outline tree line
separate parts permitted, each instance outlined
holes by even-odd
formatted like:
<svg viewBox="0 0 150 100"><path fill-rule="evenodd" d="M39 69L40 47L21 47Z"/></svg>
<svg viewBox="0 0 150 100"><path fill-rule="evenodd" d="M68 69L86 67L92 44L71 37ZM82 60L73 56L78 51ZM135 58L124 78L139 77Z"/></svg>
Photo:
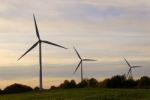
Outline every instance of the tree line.
<svg viewBox="0 0 150 100"><path fill-rule="evenodd" d="M146 76L141 77L141 78L136 80L132 79L128 79L124 76L126 75L117 75L115 76L114 76L110 78L104 79L103 81L99 81L94 78L89 79L85 79L82 81L78 83L77 84L75 80L68 81L70 80L66 80L58 86L52 86L47 90L59 89L63 89L80 88L100 88L98 89L105 88L136 88L134 89L139 88L150 89L150 77ZM26 85L18 84L14 83L16 84L13 84L9 86L8 86L2 90L0 88L0 94L4 94L17 93L33 91L39 91L39 87L31 88L31 87Z"/></svg>
<svg viewBox="0 0 150 100"><path fill-rule="evenodd" d="M150 89L150 77L144 76L139 79L136 80L132 79L128 79L124 76L126 75L117 75L115 76L114 76L110 78L104 79L103 81L99 81L94 78L89 79L85 79L82 81L78 83L77 84L74 80L68 81L69 80L65 80L63 83L56 87L57 86L51 86L51 89L68 88L139 88Z"/></svg>

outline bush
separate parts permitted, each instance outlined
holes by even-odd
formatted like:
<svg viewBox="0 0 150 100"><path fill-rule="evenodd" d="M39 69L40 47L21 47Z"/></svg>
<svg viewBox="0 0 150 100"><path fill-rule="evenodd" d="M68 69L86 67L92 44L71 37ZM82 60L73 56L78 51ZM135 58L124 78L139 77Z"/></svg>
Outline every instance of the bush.
<svg viewBox="0 0 150 100"><path fill-rule="evenodd" d="M85 79L77 84L76 83L74 80L68 81L69 80L65 80L62 84L61 83L59 87L52 86L51 89L62 88L86 88L90 87L95 88L95 87L108 88L150 88L150 78L145 76L143 78L142 76L140 80L133 80L132 78L130 79L126 79L125 75L117 75L112 77L109 79L110 78L106 79L102 80L104 81L99 82L95 79L93 78L89 79Z"/></svg>
<svg viewBox="0 0 150 100"><path fill-rule="evenodd" d="M70 84L68 80L65 80L63 84L63 88L70 88L70 85L68 84Z"/></svg>
<svg viewBox="0 0 150 100"><path fill-rule="evenodd" d="M108 88L109 87L110 79L104 79L103 81L99 83L99 87L104 88Z"/></svg>
<svg viewBox="0 0 150 100"><path fill-rule="evenodd" d="M77 87L80 88L84 88L88 87L88 81L89 80L85 79L84 80L79 83L78 83Z"/></svg>
<svg viewBox="0 0 150 100"><path fill-rule="evenodd" d="M110 79L109 86L111 88L122 88L124 85L125 79L126 81L125 75L120 75L122 76L117 75L115 76L114 76Z"/></svg>
<svg viewBox="0 0 150 100"><path fill-rule="evenodd" d="M77 86L75 81L73 80L70 81L70 82L67 80L65 80L64 83L60 84L59 88L76 88Z"/></svg>
<svg viewBox="0 0 150 100"><path fill-rule="evenodd" d="M52 90L58 88L55 86L51 86L50 90L51 89Z"/></svg>
<svg viewBox="0 0 150 100"><path fill-rule="evenodd" d="M137 82L139 82L132 79L129 79L125 81L124 84L124 88L135 88L137 86Z"/></svg>
<svg viewBox="0 0 150 100"><path fill-rule="evenodd" d="M9 86L8 86L4 89L4 93L15 93L26 92L34 90L30 87L25 85L17 84L15 84L17 83L13 84Z"/></svg>
<svg viewBox="0 0 150 100"><path fill-rule="evenodd" d="M70 88L76 88L77 86L76 82L73 80L71 80L70 83Z"/></svg>
<svg viewBox="0 0 150 100"><path fill-rule="evenodd" d="M3 92L0 88L0 94L3 94Z"/></svg>
<svg viewBox="0 0 150 100"><path fill-rule="evenodd" d="M150 78L146 76L145 76L141 77L141 78L138 83L138 88L150 88Z"/></svg>
<svg viewBox="0 0 150 100"><path fill-rule="evenodd" d="M39 87L36 87L32 90L37 91L41 90L40 89Z"/></svg>
<svg viewBox="0 0 150 100"><path fill-rule="evenodd" d="M92 78L89 80L89 87L98 87L98 81L96 79Z"/></svg>
<svg viewBox="0 0 150 100"><path fill-rule="evenodd" d="M103 88L123 88L125 84L126 79L125 75L120 75L122 76L119 75L115 75L117 76L114 76L110 79L106 79L99 83L99 86Z"/></svg>

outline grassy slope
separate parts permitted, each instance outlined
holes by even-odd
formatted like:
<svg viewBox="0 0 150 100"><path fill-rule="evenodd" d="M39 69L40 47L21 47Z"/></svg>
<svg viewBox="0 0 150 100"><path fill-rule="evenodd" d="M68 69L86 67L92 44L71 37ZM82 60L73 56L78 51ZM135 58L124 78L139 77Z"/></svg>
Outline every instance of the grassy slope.
<svg viewBox="0 0 150 100"><path fill-rule="evenodd" d="M38 92L23 93L17 94L2 95L0 96L0 100L150 100L150 91L149 89L145 90L147 89L95 89L92 88L88 89L73 89L57 90L53 90Z"/></svg>

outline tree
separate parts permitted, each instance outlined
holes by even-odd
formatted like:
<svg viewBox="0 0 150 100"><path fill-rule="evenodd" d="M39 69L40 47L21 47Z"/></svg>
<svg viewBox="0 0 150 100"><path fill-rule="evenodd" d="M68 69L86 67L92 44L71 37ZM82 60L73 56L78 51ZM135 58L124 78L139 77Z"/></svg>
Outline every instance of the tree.
<svg viewBox="0 0 150 100"><path fill-rule="evenodd" d="M103 81L99 83L99 87L104 88L108 88L110 83L110 79L104 79Z"/></svg>
<svg viewBox="0 0 150 100"><path fill-rule="evenodd" d="M37 91L40 90L39 87L35 87L33 90Z"/></svg>
<svg viewBox="0 0 150 100"><path fill-rule="evenodd" d="M58 88L55 86L51 86L50 90L51 88L52 90Z"/></svg>
<svg viewBox="0 0 150 100"><path fill-rule="evenodd" d="M96 79L92 78L89 80L89 87L98 87L98 81Z"/></svg>
<svg viewBox="0 0 150 100"><path fill-rule="evenodd" d="M132 79L129 79L125 81L124 84L124 88L135 88L137 85L137 81L136 81Z"/></svg>
<svg viewBox="0 0 150 100"><path fill-rule="evenodd" d="M13 84L9 86L8 86L4 89L4 93L15 93L26 92L34 90L30 87L25 85L19 84L15 84L17 83Z"/></svg>
<svg viewBox="0 0 150 100"><path fill-rule="evenodd" d="M69 87L70 83L68 80L66 80L58 87L63 88L71 88Z"/></svg>
<svg viewBox="0 0 150 100"><path fill-rule="evenodd" d="M78 88L83 88L88 87L88 81L89 80L85 79L79 83L78 83L77 87L78 85Z"/></svg>
<svg viewBox="0 0 150 100"><path fill-rule="evenodd" d="M125 76L126 75L120 75L122 76L119 75L115 75L117 76L113 76L110 80L109 87L112 88L122 88L126 79Z"/></svg>
<svg viewBox="0 0 150 100"><path fill-rule="evenodd" d="M0 94L3 94L3 90L0 89Z"/></svg>
<svg viewBox="0 0 150 100"><path fill-rule="evenodd" d="M138 87L141 88L150 88L150 78L146 76L145 76L141 77L141 78L138 83Z"/></svg>
<svg viewBox="0 0 150 100"><path fill-rule="evenodd" d="M73 80L71 80L70 83L70 88L76 88L77 86L76 82Z"/></svg>

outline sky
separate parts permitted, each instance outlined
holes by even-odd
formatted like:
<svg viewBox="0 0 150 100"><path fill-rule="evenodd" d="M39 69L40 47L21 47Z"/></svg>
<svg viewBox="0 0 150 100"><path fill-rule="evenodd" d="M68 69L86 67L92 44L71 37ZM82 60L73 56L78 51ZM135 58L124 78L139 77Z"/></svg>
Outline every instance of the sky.
<svg viewBox="0 0 150 100"><path fill-rule="evenodd" d="M83 66L84 74L84 78L89 78L93 77L100 80L119 74L126 74L128 70L128 67L123 58L124 57L133 65L140 65L145 67L133 69L133 76L136 78L143 76L150 76L150 38L150 0L81 0L0 0L0 77L0 88L3 88L8 85L15 83L20 83L28 85L34 87L39 85L39 70L38 51L38 47L35 48L23 58L19 61L16 60L38 40L36 34L33 19L33 13L35 14L40 33L41 38L64 46L70 49L67 50L50 45L44 44L42 45L43 63L43 80L44 88L48 88L52 85L57 85L67 79L68 80L74 79L79 82L80 80L80 68L75 75L73 72L79 62L78 57L73 49L74 45L78 51L83 58L92 58L99 61L93 62L84 62Z"/></svg>

